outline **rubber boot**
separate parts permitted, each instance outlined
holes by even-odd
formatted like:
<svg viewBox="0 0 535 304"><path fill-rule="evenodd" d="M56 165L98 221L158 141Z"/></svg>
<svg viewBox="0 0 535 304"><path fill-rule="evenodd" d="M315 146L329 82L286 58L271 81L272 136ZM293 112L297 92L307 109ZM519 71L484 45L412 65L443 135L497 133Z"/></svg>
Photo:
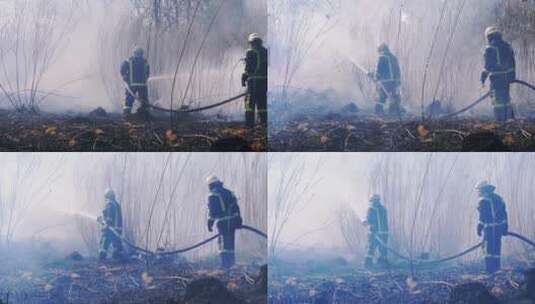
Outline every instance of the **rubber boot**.
<svg viewBox="0 0 535 304"><path fill-rule="evenodd" d="M117 260L115 261L119 261L123 260L123 255L121 251L115 250L114 251L112 255L112 259Z"/></svg>
<svg viewBox="0 0 535 304"><path fill-rule="evenodd" d="M384 105L380 103L377 103L375 106L375 114L382 117L385 113L384 112Z"/></svg>
<svg viewBox="0 0 535 304"><path fill-rule="evenodd" d="M99 255L99 261L102 262L106 260L107 254L106 252L100 252Z"/></svg>
<svg viewBox="0 0 535 304"><path fill-rule="evenodd" d="M485 260L486 272L491 274L496 272L500 270L500 260L499 258L491 257L485 257Z"/></svg>
<svg viewBox="0 0 535 304"><path fill-rule="evenodd" d="M367 269L371 269L373 266L373 261L372 257L366 257L364 263L364 267Z"/></svg>
<svg viewBox="0 0 535 304"><path fill-rule="evenodd" d="M388 110L388 114L389 116L397 118L401 116L401 109L400 104L396 102L392 102L389 106Z"/></svg>
<svg viewBox="0 0 535 304"><path fill-rule="evenodd" d="M379 257L378 262L378 264L382 267L388 267L389 265L389 263L386 257Z"/></svg>
<svg viewBox="0 0 535 304"><path fill-rule="evenodd" d="M229 269L231 266L229 254L225 252L221 253L220 252L221 267L224 269Z"/></svg>

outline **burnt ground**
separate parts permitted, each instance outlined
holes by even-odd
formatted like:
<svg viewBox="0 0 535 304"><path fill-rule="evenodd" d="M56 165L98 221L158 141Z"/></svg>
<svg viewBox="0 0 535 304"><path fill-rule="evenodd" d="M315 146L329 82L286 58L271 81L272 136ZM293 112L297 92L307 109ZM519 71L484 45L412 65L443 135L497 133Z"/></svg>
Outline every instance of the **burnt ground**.
<svg viewBox="0 0 535 304"><path fill-rule="evenodd" d="M164 303L172 304L201 303L241 304L252 303L265 303L267 290L267 271L265 266L243 265L235 267L227 272L219 270L212 265L205 265L201 263L190 263L184 260L179 262L169 260L151 263L148 269L144 261L132 260L126 263L100 263L90 258L68 258L47 264L33 271L23 270L23 265L9 273L0 274L0 303L54 304L59 303Z"/></svg>
<svg viewBox="0 0 535 304"><path fill-rule="evenodd" d="M501 125L489 119L461 118L446 120L435 120L422 123L415 118L405 120L385 119L369 115L358 115L352 116L331 114L320 117L305 116L280 124L271 124L269 132L269 151L397 151L401 152L412 151L463 151L467 152L484 151L535 151L535 119L518 119Z"/></svg>
<svg viewBox="0 0 535 304"><path fill-rule="evenodd" d="M312 262L298 265L285 263L274 266L270 264L268 303L273 304L296 304L300 303L329 304L363 303L372 304L436 304L441 303L464 304L530 304L535 303L535 285L533 285L533 271L528 273L523 267L507 268L493 275L486 275L481 268L481 264L458 264L445 268L438 268L418 269L415 274L415 279L410 279L410 273L407 268L403 269L398 269L368 271L356 266L335 261L330 263Z"/></svg>
<svg viewBox="0 0 535 304"><path fill-rule="evenodd" d="M176 118L172 127L168 116L153 116L150 121L135 116L125 119L121 114L108 114L102 109L98 109L88 114L17 113L12 111L0 110L0 151L158 151L266 151L266 141L265 128L258 127L256 130L248 132L243 122L230 122L220 119L208 118L198 115L182 115Z"/></svg>

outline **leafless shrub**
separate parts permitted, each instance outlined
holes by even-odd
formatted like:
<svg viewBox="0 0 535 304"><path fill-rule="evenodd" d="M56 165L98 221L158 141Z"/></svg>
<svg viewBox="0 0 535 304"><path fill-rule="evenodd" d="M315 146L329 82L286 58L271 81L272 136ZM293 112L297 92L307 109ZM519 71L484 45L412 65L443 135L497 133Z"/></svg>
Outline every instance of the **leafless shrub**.
<svg viewBox="0 0 535 304"><path fill-rule="evenodd" d="M0 36L2 40L0 47L0 89L11 106L18 111L38 111L39 105L51 94L40 91L44 75L53 63L58 51L68 34L68 29L72 24L73 2L69 5L60 5L58 1L40 0L31 1L27 0L20 0L6 4L9 8L6 14L0 18Z"/></svg>
<svg viewBox="0 0 535 304"><path fill-rule="evenodd" d="M206 199L208 191L204 181L207 175L217 174L233 192L237 195L245 223L266 230L266 204L265 200L266 182L266 167L265 158L260 154L242 155L238 154L228 155L221 154L209 156L184 153L186 154L148 154L143 156L136 154L116 154L111 157L100 159L101 164L92 168L90 173L81 176L79 192L87 196L76 206L79 210L95 215L100 213L104 203L102 197L104 188L111 187L115 190L123 211L126 238L142 247L154 250L161 247L169 250L188 246L211 236L206 227ZM244 231L238 234L238 247L240 252L247 252L247 256L265 258L265 241ZM94 254L97 247L98 231L82 223L78 227L90 252ZM187 255L193 258L216 252L217 244L213 243Z"/></svg>

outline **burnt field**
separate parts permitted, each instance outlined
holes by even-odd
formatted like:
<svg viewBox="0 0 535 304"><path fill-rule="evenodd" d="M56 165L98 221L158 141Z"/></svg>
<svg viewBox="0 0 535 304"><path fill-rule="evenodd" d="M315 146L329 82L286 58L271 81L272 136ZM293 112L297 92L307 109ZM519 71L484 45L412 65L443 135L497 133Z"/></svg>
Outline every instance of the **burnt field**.
<svg viewBox="0 0 535 304"><path fill-rule="evenodd" d="M246 130L244 123L221 120L209 120L201 116L191 115L184 115L176 118L172 125L168 116L154 116L149 120L134 116L127 119L118 114L109 114L102 110L96 110L88 114L22 114L12 111L0 110L0 151L154 151L266 151L265 128L258 127L255 131Z"/></svg>
<svg viewBox="0 0 535 304"><path fill-rule="evenodd" d="M183 260L152 260L148 265L144 259L134 259L121 263L101 263L92 258L83 257L76 252L64 259L53 261L33 271L22 266L14 267L8 272L0 273L0 303L159 303L229 303L266 303L267 269L258 265L239 265L226 272L218 270L211 261L195 263Z"/></svg>
<svg viewBox="0 0 535 304"><path fill-rule="evenodd" d="M415 304L426 303L527 303L533 303L535 296L533 292L533 277L534 271L521 266L506 268L493 275L485 274L479 263L459 264L446 268L438 268L418 269L415 275L416 279L411 279L408 268L393 268L386 270L366 271L361 266L351 265L341 259L327 262L308 262L304 264L283 264L270 266L270 273L268 303L274 304L283 303L368 303L372 304L405 303Z"/></svg>
<svg viewBox="0 0 535 304"><path fill-rule="evenodd" d="M535 145L535 119L517 119L503 124L499 124L489 119L463 118L444 120L432 120L422 123L417 119L403 120L383 119L373 116L354 116L350 117L336 114L319 117L303 117L291 121L269 126L269 147L270 151L413 151L493 151L535 151Z"/></svg>

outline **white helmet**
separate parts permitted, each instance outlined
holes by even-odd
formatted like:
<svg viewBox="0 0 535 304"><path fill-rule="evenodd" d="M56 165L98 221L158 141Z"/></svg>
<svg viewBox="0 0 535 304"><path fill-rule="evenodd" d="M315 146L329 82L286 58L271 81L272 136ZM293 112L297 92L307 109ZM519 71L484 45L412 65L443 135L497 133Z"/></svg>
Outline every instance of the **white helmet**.
<svg viewBox="0 0 535 304"><path fill-rule="evenodd" d="M133 51L133 56L139 58L144 56L144 52L143 48L139 47L135 47Z"/></svg>
<svg viewBox="0 0 535 304"><path fill-rule="evenodd" d="M487 37L487 38L491 35L496 34L501 35L501 33L499 29L495 26L490 26L486 28L485 33L485 37Z"/></svg>
<svg viewBox="0 0 535 304"><path fill-rule="evenodd" d="M389 52L389 48L388 44L385 43L381 43L378 47L378 52Z"/></svg>
<svg viewBox="0 0 535 304"><path fill-rule="evenodd" d="M380 202L381 199L379 195L378 194L374 194L370 196L369 201L370 202Z"/></svg>
<svg viewBox="0 0 535 304"><path fill-rule="evenodd" d="M104 196L106 199L115 200L115 193L112 189L108 188L105 191Z"/></svg>
<svg viewBox="0 0 535 304"><path fill-rule="evenodd" d="M256 40L262 40L262 38L260 34L256 33L251 33L248 38L248 42L250 42L250 43Z"/></svg>
<svg viewBox="0 0 535 304"><path fill-rule="evenodd" d="M206 177L206 181L207 185L211 185L217 183L222 183L221 180L214 175L213 175Z"/></svg>
<svg viewBox="0 0 535 304"><path fill-rule="evenodd" d="M493 191L495 188L495 186L491 184L487 181L482 181L477 184L476 183L475 189L479 191Z"/></svg>

